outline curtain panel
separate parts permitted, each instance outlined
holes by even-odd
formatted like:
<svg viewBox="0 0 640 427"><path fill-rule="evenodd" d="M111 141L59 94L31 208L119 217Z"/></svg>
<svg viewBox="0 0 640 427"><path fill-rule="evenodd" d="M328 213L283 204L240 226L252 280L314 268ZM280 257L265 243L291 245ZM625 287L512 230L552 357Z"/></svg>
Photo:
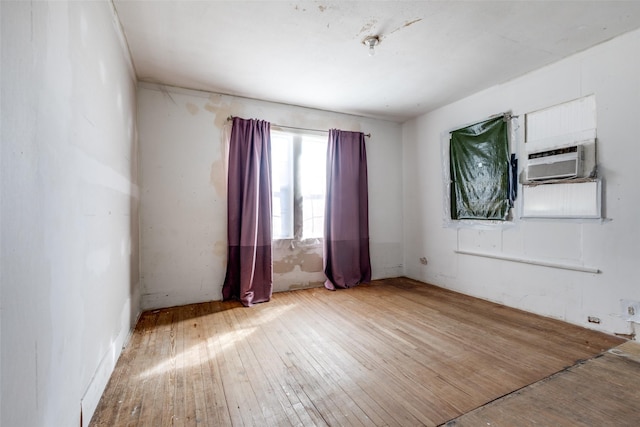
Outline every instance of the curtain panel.
<svg viewBox="0 0 640 427"><path fill-rule="evenodd" d="M270 143L270 122L234 118L229 145L228 176L228 256L226 276L222 292L224 300L236 299L246 306L271 300L273 284L272 259L271 189Z"/></svg>
<svg viewBox="0 0 640 427"><path fill-rule="evenodd" d="M329 133L327 153L327 171L326 175L327 185L325 211L324 252L325 288L332 290L339 288L348 288L371 280L371 271L369 247L367 163L366 158L365 137L363 133L343 131L332 129Z"/></svg>

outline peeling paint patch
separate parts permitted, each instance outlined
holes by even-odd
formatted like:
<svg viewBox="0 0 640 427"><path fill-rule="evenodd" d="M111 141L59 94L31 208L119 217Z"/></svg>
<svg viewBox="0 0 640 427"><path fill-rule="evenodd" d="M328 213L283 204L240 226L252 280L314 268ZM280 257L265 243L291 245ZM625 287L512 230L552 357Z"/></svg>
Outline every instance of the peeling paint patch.
<svg viewBox="0 0 640 427"><path fill-rule="evenodd" d="M274 261L273 264L273 273L276 274L283 274L292 272L295 268L296 266L297 265L290 260L286 259L283 260L279 261Z"/></svg>
<svg viewBox="0 0 640 427"><path fill-rule="evenodd" d="M323 271L323 263L322 254L315 252L308 252L304 250L299 250L292 254L285 256L280 259L274 259L273 266L274 274L284 274L291 273L296 270L302 273L317 273Z"/></svg>
<svg viewBox="0 0 640 427"><path fill-rule="evenodd" d="M199 114L198 113L199 111L199 107L196 105L190 102L189 101L186 105L187 110L193 115Z"/></svg>
<svg viewBox="0 0 640 427"><path fill-rule="evenodd" d="M300 263L300 267L302 271L307 272L316 272L323 271L323 260L321 255L316 253L310 254L305 254L301 257L302 259Z"/></svg>

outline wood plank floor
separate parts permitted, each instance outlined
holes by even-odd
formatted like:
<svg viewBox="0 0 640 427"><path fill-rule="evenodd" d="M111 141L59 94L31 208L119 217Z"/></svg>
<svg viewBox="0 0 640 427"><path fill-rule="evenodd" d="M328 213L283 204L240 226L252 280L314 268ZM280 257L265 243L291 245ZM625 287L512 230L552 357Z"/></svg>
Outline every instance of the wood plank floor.
<svg viewBox="0 0 640 427"><path fill-rule="evenodd" d="M235 302L211 302L143 313L128 347L124 350L92 420L91 426L148 426L181 425L224 426L394 426L441 425L497 399L625 342L621 339L402 278L381 280L351 289L332 292L317 288L275 294L271 302L246 309Z"/></svg>
<svg viewBox="0 0 640 427"><path fill-rule="evenodd" d="M640 425L640 349L640 344L636 342L628 342L613 349L603 355L578 364L516 392L490 403L447 423L446 427L505 426L552 426L557 427L636 426Z"/></svg>

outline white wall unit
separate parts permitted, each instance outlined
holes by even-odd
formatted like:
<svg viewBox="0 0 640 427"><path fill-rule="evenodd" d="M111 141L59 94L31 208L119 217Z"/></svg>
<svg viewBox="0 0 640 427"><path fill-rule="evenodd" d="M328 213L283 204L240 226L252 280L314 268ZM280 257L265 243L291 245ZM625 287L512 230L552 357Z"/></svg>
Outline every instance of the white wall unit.
<svg viewBox="0 0 640 427"><path fill-rule="evenodd" d="M78 426L87 425L126 340L139 314L138 267L138 208L135 79L127 48L110 1L82 2L1 2L2 64L1 231L1 373L1 426Z"/></svg>
<svg viewBox="0 0 640 427"><path fill-rule="evenodd" d="M521 218L601 218L601 181L589 181L587 182L561 183L534 185L526 185L522 187L522 205Z"/></svg>
<svg viewBox="0 0 640 427"><path fill-rule="evenodd" d="M635 31L534 72L466 98L407 122L403 126L404 265L406 276L518 308L608 332L631 333L630 325L621 314L620 300L640 301L640 289L637 285L637 261L640 254L640 228L637 224L637 213L640 208L637 186L640 176L637 160L640 156L635 129L640 110L640 31ZM596 138L593 124L597 116L598 173L606 179L606 191L602 192L602 208L606 211L607 221L521 220L517 211L514 222L505 227L461 230L443 227L443 193L440 148L441 135L458 124L477 121L498 111L513 111L515 140L519 147L520 166L526 161L525 153L565 144L570 140L554 140L555 135L563 133L563 123L577 123L568 118L551 127L541 127L534 132L540 144L525 142L525 114L583 98L588 120L577 128L581 139ZM555 265L586 266L586 272L530 264L522 260ZM538 187L524 188L524 203L534 200ZM593 183L579 187L593 195L597 185ZM595 214L599 207L591 205L584 207L586 214ZM587 321L589 315L602 319L598 326ZM420 263L421 256L429 259L427 266ZM527 203L525 213L535 209ZM470 256L465 253L479 253L484 256ZM519 199L523 197L521 185Z"/></svg>
<svg viewBox="0 0 640 427"><path fill-rule="evenodd" d="M537 151L551 147L567 145L583 140L595 138L594 132L597 127L596 110L596 97L591 94L587 96L527 113L525 117L525 139L527 146L527 152Z"/></svg>

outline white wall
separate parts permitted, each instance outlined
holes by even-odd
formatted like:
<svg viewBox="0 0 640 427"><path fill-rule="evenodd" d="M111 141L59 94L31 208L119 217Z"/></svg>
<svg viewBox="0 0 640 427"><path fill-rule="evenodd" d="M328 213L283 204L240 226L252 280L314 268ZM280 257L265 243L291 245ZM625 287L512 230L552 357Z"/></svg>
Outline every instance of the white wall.
<svg viewBox="0 0 640 427"><path fill-rule="evenodd" d="M81 416L87 425L139 311L137 154L136 137L135 79L129 56L110 2L1 2L2 53L2 109L1 304L1 426L80 426Z"/></svg>
<svg viewBox="0 0 640 427"><path fill-rule="evenodd" d="M640 257L640 228L637 214L640 209L640 193L637 184L640 180L640 145L636 128L640 114L640 32L636 31L537 71L426 114L403 125L404 207L404 263L407 276L461 292L610 333L632 333L632 326L621 318L621 299L640 301L640 288L637 277L637 264ZM512 226L490 230L444 228L441 152L441 136L450 130L509 110L520 116L518 134L521 142L525 113L575 99L590 94L596 96L599 170L605 181L605 222L588 222L516 220ZM578 272L512 262L454 254L455 249L473 250L502 255L588 266L600 269L600 274ZM588 315L601 318L600 325L587 322ZM419 257L428 257L428 265L420 265Z"/></svg>
<svg viewBox="0 0 640 427"><path fill-rule="evenodd" d="M225 173L223 167L222 131L229 115L267 120L276 124L319 129L337 128L373 133L367 141L369 181L371 256L374 278L394 277L402 274L401 128L399 124L334 113L223 95L180 89L141 83L138 92L140 146L141 224L141 265L142 301L144 309L220 299L225 274L227 245ZM287 245L276 245L274 252L274 290L279 291L320 285L324 279L320 257L322 252L319 244L291 250Z"/></svg>

